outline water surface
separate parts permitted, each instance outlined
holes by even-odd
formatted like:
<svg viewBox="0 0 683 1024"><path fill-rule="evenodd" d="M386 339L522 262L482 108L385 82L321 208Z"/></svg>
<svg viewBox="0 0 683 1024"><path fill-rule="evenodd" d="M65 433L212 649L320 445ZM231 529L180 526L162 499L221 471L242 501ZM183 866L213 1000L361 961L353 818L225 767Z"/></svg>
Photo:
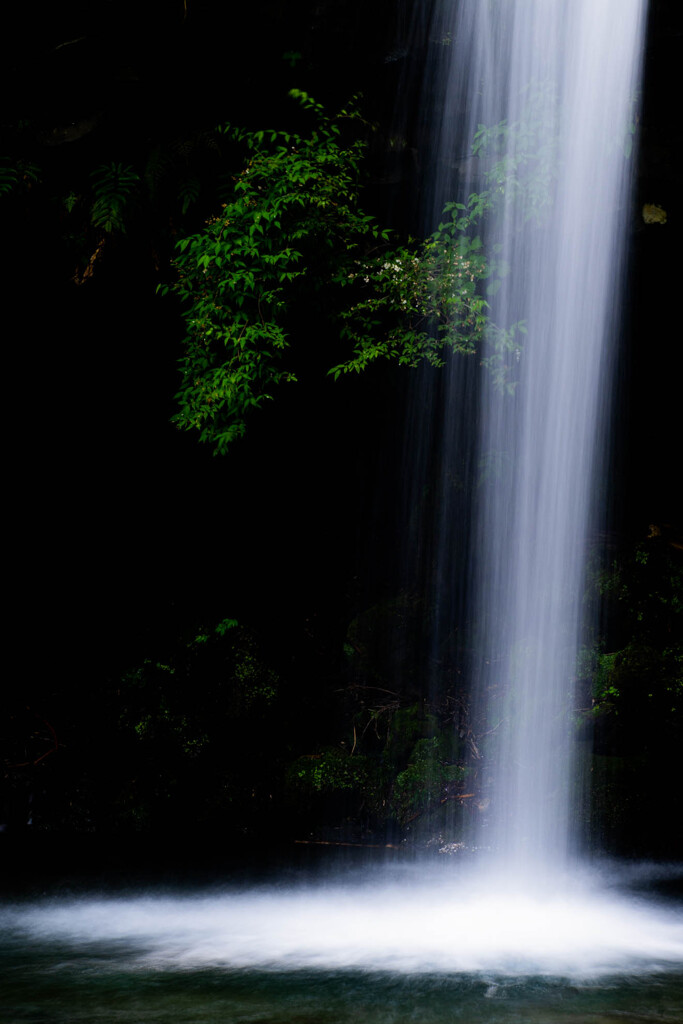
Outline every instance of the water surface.
<svg viewBox="0 0 683 1024"><path fill-rule="evenodd" d="M325 881L172 891L147 890L112 896L46 897L7 904L0 914L0 951L5 965L0 986L2 1022L189 1022L284 1024L313 1021L335 1024L349 1021L402 1022L564 1022L683 1021L683 915L680 901L625 890L585 877L561 880L534 895L514 886L450 867L439 870L356 873Z"/></svg>

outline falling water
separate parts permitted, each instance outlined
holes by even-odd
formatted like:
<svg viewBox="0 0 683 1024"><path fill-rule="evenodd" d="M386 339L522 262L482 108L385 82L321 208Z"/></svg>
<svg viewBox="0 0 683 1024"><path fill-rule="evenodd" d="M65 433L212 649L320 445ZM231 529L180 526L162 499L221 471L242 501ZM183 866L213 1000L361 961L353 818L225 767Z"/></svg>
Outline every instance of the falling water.
<svg viewBox="0 0 683 1024"><path fill-rule="evenodd" d="M600 517L598 494L607 448L611 384L629 216L630 141L639 79L645 0L479 0L447 6L440 31L450 52L441 140L442 165L447 166L449 149L479 134L475 160L461 161L460 196L488 191L493 207L481 228L495 264L488 295L492 322L515 333L491 345L482 379L479 403L479 467L487 466L487 480L480 483L472 557L482 700L486 707L482 755L489 767L489 809L480 838L512 871L564 865L571 846L572 779L575 773L571 734L572 685L582 633L582 600L589 535ZM458 127L452 124L453 109L460 111Z"/></svg>

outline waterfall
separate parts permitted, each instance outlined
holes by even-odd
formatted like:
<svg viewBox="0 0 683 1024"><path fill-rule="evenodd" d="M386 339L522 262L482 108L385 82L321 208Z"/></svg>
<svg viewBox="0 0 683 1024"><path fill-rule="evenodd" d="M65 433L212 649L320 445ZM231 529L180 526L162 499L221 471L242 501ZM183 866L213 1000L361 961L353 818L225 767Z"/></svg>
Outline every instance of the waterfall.
<svg viewBox="0 0 683 1024"><path fill-rule="evenodd" d="M683 997L682 865L573 863L572 810L574 679L583 623L582 598L589 538L600 522L608 452L612 372L617 358L630 205L628 148L639 69L645 0L433 0L430 34L441 54L426 86L444 117L423 114L423 176L430 195L425 221L447 200L487 191L492 205L478 229L494 270L486 282L492 322L506 333L492 333L480 359L456 356L439 372L418 374L408 429L417 433L407 473L419 494L410 523L408 569L431 598L424 618L435 623L426 671L436 686L450 643L472 652L463 666L479 686L479 704L460 725L468 740L481 824L474 842L494 854L493 878L475 858L431 858L427 864L399 854L379 863L359 850L323 869L303 843L294 862L265 873L260 859L247 866L222 843L213 851L220 876L196 887L184 866L177 885L161 870L157 887L120 885L121 846L114 843L113 872L87 871L83 892L67 873L51 894L27 895L0 905L1 1002L7 1020L130 1024L135 1021L318 1021L335 1024L364 1019L395 1024L591 1021L682 1021ZM415 0L419 18L427 18L430 0ZM42 872L31 880L31 893L43 893ZM468 148L475 134L481 144L473 158Z"/></svg>
<svg viewBox="0 0 683 1024"><path fill-rule="evenodd" d="M631 150L644 28L645 0L464 0L439 7L430 30L439 35L445 55L440 86L443 102L433 190L439 204L455 186L463 202L470 193L487 193L491 207L480 229L494 265L487 292L492 323L515 334L494 334L483 362L473 414L476 421L475 494L470 535L470 602L477 625L477 681L480 727L478 772L487 794L476 843L492 849L508 869L537 873L541 866L563 866L572 852L573 780L576 774L572 716L577 657L582 639L584 579L589 538L600 522L602 487L608 449L611 393L624 277L624 253L630 217ZM463 440L459 432L445 431L441 457L447 464ZM451 537L446 527L439 542L443 559ZM465 146L476 138L479 145L471 157Z"/></svg>

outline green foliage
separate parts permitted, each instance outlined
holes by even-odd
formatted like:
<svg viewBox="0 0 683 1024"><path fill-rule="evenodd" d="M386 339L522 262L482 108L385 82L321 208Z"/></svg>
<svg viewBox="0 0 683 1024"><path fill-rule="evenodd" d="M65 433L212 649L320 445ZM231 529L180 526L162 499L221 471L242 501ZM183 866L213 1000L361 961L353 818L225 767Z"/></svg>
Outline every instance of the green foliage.
<svg viewBox="0 0 683 1024"><path fill-rule="evenodd" d="M224 636L229 630L234 629L238 626L237 620L230 618L225 618L215 626L215 631L218 636Z"/></svg>
<svg viewBox="0 0 683 1024"><path fill-rule="evenodd" d="M283 321L290 292L305 274L311 289L319 288L330 267L332 253L346 250L348 233L377 231L358 209L358 171L363 143L343 145L339 120L359 118L356 110L342 111L334 122L323 115L322 109L303 93L296 93L304 107L316 115L316 127L309 137L273 131L249 132L226 125L222 133L239 148L245 163L231 180L221 214L209 221L202 232L178 242L178 279L173 288L185 305L188 330L182 362L183 382L179 395L180 411L174 419L180 428L198 430L202 441L210 441L219 453L244 432L246 414L270 400L277 385L295 379L295 373L281 365L281 354L289 345Z"/></svg>
<svg viewBox="0 0 683 1024"><path fill-rule="evenodd" d="M424 736L426 731L432 731L436 726L436 721L433 716L425 716L423 707L418 702L407 706L400 707L392 712L386 735L386 740L383 755L391 764L401 766L407 763L416 744L420 742Z"/></svg>
<svg viewBox="0 0 683 1024"><path fill-rule="evenodd" d="M17 168L8 160L4 157L0 162L0 195L12 192L16 187L18 179L18 175Z"/></svg>
<svg viewBox="0 0 683 1024"><path fill-rule="evenodd" d="M127 215L131 200L137 191L140 183L140 177L131 166L124 166L118 162L96 168L91 174L93 197L90 215L92 225L109 233L116 231L126 233Z"/></svg>
<svg viewBox="0 0 683 1024"><path fill-rule="evenodd" d="M471 195L468 204L449 203L444 212L450 215L425 242L402 247L365 261L359 261L346 278L368 294L341 313L342 336L353 347L353 356L330 371L337 377L343 373L363 371L376 358L390 358L403 365L415 366L424 359L436 366L443 364L445 346L464 355L476 351L487 325L487 303L478 286L491 272L480 237L464 233L473 224L481 208L480 197Z"/></svg>
<svg viewBox="0 0 683 1024"><path fill-rule="evenodd" d="M360 370L381 357L412 366L422 359L440 365L445 347L469 354L475 349L487 325L486 301L477 286L494 272L484 256L480 238L466 233L486 207L486 198L471 196L467 206L450 204L450 216L427 241L389 249L389 236L360 206L362 161L365 144L359 137L349 137L349 129L365 127L355 104L330 117L305 92L291 91L314 122L309 134L222 128L223 135L237 148L241 167L229 181L222 210L196 234L178 241L176 282L162 291L173 291L182 301L187 330L181 362L182 380L175 422L180 429L195 431L220 454L245 431L248 415L272 399L279 385L297 380L296 359L285 362L295 309L308 310L315 301L338 319L336 332L351 354L329 371L335 376Z"/></svg>
<svg viewBox="0 0 683 1024"><path fill-rule="evenodd" d="M113 234L121 241L132 234L132 244L149 250L150 261L157 267L167 261L184 220L189 217L207 186L212 191L218 163L218 145L214 132L196 131L190 135L150 142L149 152L140 163L141 171L124 157L105 163L87 159L88 147L81 154L85 161L77 159L66 179L54 169L62 163L49 161L44 174L28 155L20 157L0 156L0 198L21 195L27 214L34 203L33 217L40 217L47 233L55 230L67 256L67 266L75 268L68 276L78 286L89 280L101 265L104 245ZM28 135L18 124L12 145L19 153ZM45 220L46 211L58 212L52 224Z"/></svg>
<svg viewBox="0 0 683 1024"><path fill-rule="evenodd" d="M0 157L0 197L17 191L23 188L29 188L39 181L40 168L29 160L12 160L6 157Z"/></svg>
<svg viewBox="0 0 683 1024"><path fill-rule="evenodd" d="M184 180L181 184L178 194L178 199L181 205L181 213L183 216L187 213L191 206L197 202L199 198L201 190L201 183L197 177L191 176Z"/></svg>
<svg viewBox="0 0 683 1024"><path fill-rule="evenodd" d="M320 793L324 792L357 790L367 785L371 772L370 761L364 756L350 755L345 751L338 748L328 748L317 754L305 755L295 760L289 769L288 776L291 785L304 791Z"/></svg>
<svg viewBox="0 0 683 1024"><path fill-rule="evenodd" d="M683 568L680 551L661 537L657 528L652 528L649 538L635 546L627 556L615 561L600 577L599 586L601 594L616 603L627 627L645 637L660 639L672 635L680 637L683 620Z"/></svg>
<svg viewBox="0 0 683 1024"><path fill-rule="evenodd" d="M614 681L615 666L617 659L617 653L600 653L596 656L593 680L593 697L595 702L601 706L615 698L619 697L619 691Z"/></svg>
<svg viewBox="0 0 683 1024"><path fill-rule="evenodd" d="M151 258L156 265L175 242L178 227L198 202L202 191L202 174L209 175L211 170L198 164L216 142L203 133L198 133L196 138L167 140L153 144L145 161L141 163L142 173L132 164L118 161L101 164L60 190L57 198L69 216L61 219L65 229L63 239L79 267L71 280L79 285L91 278L99 265L104 243L113 234L121 240L132 233L134 245L147 242Z"/></svg>
<svg viewBox="0 0 683 1024"><path fill-rule="evenodd" d="M116 815L140 828L165 823L166 817L183 811L199 822L226 811L251 817L270 799L269 793L277 784L278 772L271 739L278 729L279 678L273 669L265 663L254 636L231 619L225 619L212 628L196 630L164 660L148 658L119 679L112 709L118 720L118 742L124 754L115 796Z"/></svg>
<svg viewBox="0 0 683 1024"><path fill-rule="evenodd" d="M683 561L680 548L669 542L655 528L648 539L621 554L599 578L600 591L606 603L610 627L595 660L592 680L595 753L591 768L592 811L588 827L599 845L649 853L661 840L662 822L680 817L680 787L672 783L680 774L680 753L683 736Z"/></svg>
<svg viewBox="0 0 683 1024"><path fill-rule="evenodd" d="M400 823L405 825L413 818L446 801L449 794L449 787L464 780L467 770L460 765L449 762L446 749L447 745L446 737L442 734L418 740L413 748L408 765L396 776L393 787L392 799L393 811Z"/></svg>
<svg viewBox="0 0 683 1024"><path fill-rule="evenodd" d="M593 680L594 703L598 713L611 712L631 720L640 719L641 724L658 719L661 729L680 728L683 724L683 563L680 550L669 544L654 530L647 540L636 545L631 552L617 560L598 578L600 593L609 603L617 625L616 636L621 639L618 649L598 654Z"/></svg>
<svg viewBox="0 0 683 1024"><path fill-rule="evenodd" d="M287 51L282 54L282 59L287 62L290 68L294 68L303 58L302 53L298 51Z"/></svg>
<svg viewBox="0 0 683 1024"><path fill-rule="evenodd" d="M423 818L422 826L431 820L433 813L458 800L467 771L460 757L459 743L450 715L443 717L428 709L422 700L409 705L385 699L384 703L365 707L353 726L353 747L350 753L345 742L296 758L288 770L288 785L292 793L309 798L326 799L329 806L339 808L329 800L342 798L346 812L373 822L382 828L391 823L403 829L417 818ZM376 697L381 698L387 692L377 690ZM368 688L367 697L374 688Z"/></svg>

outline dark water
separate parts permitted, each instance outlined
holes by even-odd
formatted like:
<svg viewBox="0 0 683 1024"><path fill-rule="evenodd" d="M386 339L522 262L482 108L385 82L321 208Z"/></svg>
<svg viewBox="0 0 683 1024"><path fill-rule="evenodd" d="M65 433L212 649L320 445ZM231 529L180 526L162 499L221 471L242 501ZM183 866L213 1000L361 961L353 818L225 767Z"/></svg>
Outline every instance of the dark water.
<svg viewBox="0 0 683 1024"><path fill-rule="evenodd" d="M679 896L583 876L565 880L534 894L512 888L510 882L446 868L429 874L411 869L394 875L374 872L227 887L52 895L7 901L0 911L0 1021L4 1024L64 1024L68 1022L119 1022L123 1024L281 1024L371 1022L378 1024L484 1022L615 1024L626 1021L683 1023L683 911Z"/></svg>
<svg viewBox="0 0 683 1024"><path fill-rule="evenodd" d="M580 984L560 979L467 975L417 975L386 972L287 970L268 971L207 968L165 970L135 967L133 950L124 946L89 946L76 951L59 943L48 948L3 949L2 1021L35 1024L73 1022L147 1022L157 1024L219 1022L226 1024L297 1024L303 1022L342 1024L352 1021L372 1021L381 1024L468 1022L523 1022L605 1024L621 1021L683 1022L683 971L634 978L617 976Z"/></svg>

